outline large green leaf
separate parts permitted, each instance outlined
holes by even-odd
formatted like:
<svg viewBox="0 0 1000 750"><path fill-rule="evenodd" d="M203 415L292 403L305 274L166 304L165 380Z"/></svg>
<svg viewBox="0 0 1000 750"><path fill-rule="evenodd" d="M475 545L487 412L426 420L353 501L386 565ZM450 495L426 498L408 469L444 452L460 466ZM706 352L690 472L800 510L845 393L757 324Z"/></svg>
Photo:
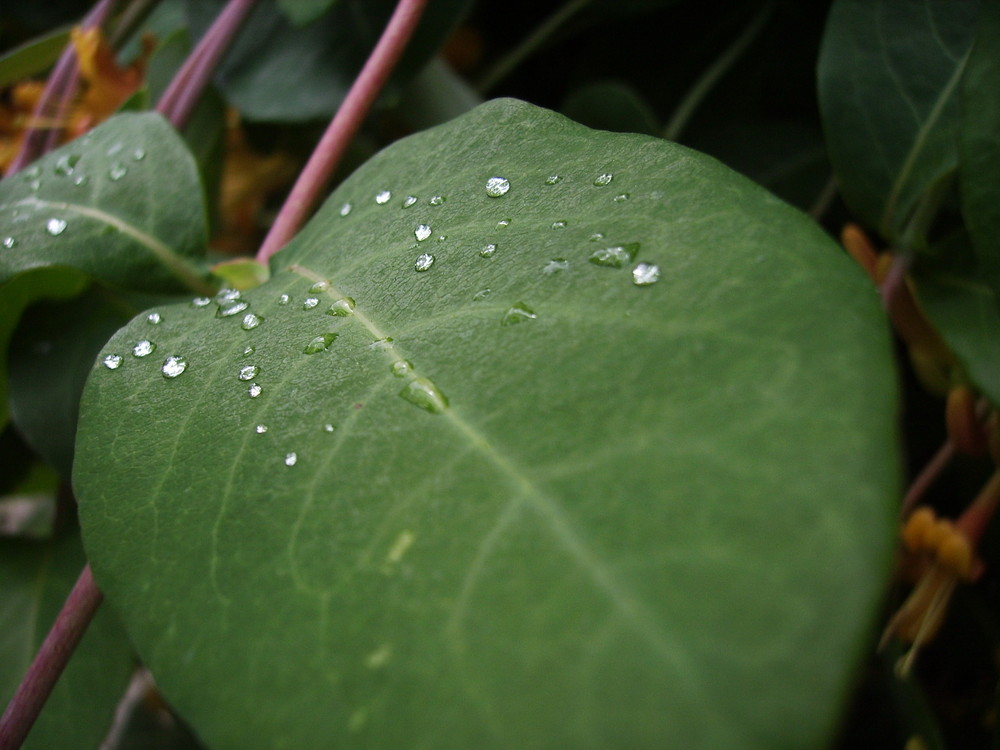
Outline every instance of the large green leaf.
<svg viewBox="0 0 1000 750"><path fill-rule="evenodd" d="M943 176L957 168L960 82L974 33L978 2L945 0L836 0L827 23L818 66L819 95L829 151L845 200L854 212L892 242L897 241L922 196Z"/></svg>
<svg viewBox="0 0 1000 750"><path fill-rule="evenodd" d="M0 182L0 283L28 269L60 265L74 267L116 286L158 291L206 287L201 275L191 261L205 252L206 224L197 167L182 140L158 113L120 114L82 137L53 152L21 172Z"/></svg>
<svg viewBox="0 0 1000 750"><path fill-rule="evenodd" d="M0 541L0 654L0 706L9 701L85 563L78 534L68 530L54 539L46 542L13 540ZM27 749L76 748L96 748L108 730L115 707L125 688L132 665L131 649L123 631L111 612L105 608L97 613L23 746Z"/></svg>
<svg viewBox="0 0 1000 750"><path fill-rule="evenodd" d="M802 215L708 157L650 137L597 132L521 102L501 100L388 148L342 184L300 237L274 259L271 280L251 291L164 309L156 331L140 316L109 341L84 390L74 475L87 547L97 578L168 698L211 747L565 748L570 747L816 747L829 738L880 599L891 552L896 480L894 380L886 325L871 286L830 240ZM149 336L158 357L124 357L136 341Z"/></svg>
<svg viewBox="0 0 1000 750"><path fill-rule="evenodd" d="M302 26L294 25L274 0L258 3L219 69L216 80L221 90L241 113L252 120L295 121L329 118L343 99L378 39L396 4L395 0L338 0L329 11ZM393 78L394 84L412 78L437 51L470 4L470 0L431 0ZM205 30L225 5L224 0L188 0L187 9L191 27L196 35ZM313 8L302 7L298 20L311 16Z"/></svg>
<svg viewBox="0 0 1000 750"><path fill-rule="evenodd" d="M1000 48L1000 2L992 0L983 4L976 39L962 87L962 116L960 182L963 214L984 272L995 294L1000 294L1000 176Z"/></svg>

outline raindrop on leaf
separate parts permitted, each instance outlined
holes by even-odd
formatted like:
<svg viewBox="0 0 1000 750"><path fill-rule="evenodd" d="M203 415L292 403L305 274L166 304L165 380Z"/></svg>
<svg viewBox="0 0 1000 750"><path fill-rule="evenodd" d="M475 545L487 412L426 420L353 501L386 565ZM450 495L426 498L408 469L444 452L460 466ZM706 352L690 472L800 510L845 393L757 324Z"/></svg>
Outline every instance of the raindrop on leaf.
<svg viewBox="0 0 1000 750"><path fill-rule="evenodd" d="M183 373L187 367L187 362L183 357L177 356L169 356L164 362L161 368L161 372L165 378L172 379L177 377Z"/></svg>

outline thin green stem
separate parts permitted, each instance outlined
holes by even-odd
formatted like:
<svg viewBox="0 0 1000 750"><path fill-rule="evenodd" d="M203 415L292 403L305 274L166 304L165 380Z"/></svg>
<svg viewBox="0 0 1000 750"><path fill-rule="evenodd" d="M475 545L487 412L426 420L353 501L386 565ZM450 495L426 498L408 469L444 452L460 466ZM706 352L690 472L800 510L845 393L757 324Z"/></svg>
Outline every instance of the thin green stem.
<svg viewBox="0 0 1000 750"><path fill-rule="evenodd" d="M819 222L829 209L837 195L839 188L838 182L835 175L831 175L808 211L809 216L815 221Z"/></svg>
<svg viewBox="0 0 1000 750"><path fill-rule="evenodd" d="M299 177L269 231L257 255L257 260L263 263L290 241L303 224L318 201L321 193L399 59L420 19L428 0L399 0L386 28Z"/></svg>
<svg viewBox="0 0 1000 750"><path fill-rule="evenodd" d="M774 7L773 2L766 2L742 32L723 53L701 75L682 100L675 110L663 133L664 139L676 141L697 109L715 85L745 52L765 25Z"/></svg>
<svg viewBox="0 0 1000 750"><path fill-rule="evenodd" d="M93 579L90 567L86 565L83 570L3 715L0 719L0 750L15 750L21 746L42 709L48 697L97 610L103 598Z"/></svg>
<svg viewBox="0 0 1000 750"><path fill-rule="evenodd" d="M480 79L474 87L483 96L503 79L525 59L542 47L559 29L581 10L589 4L592 0L569 0L565 4L543 22L518 45L499 60Z"/></svg>

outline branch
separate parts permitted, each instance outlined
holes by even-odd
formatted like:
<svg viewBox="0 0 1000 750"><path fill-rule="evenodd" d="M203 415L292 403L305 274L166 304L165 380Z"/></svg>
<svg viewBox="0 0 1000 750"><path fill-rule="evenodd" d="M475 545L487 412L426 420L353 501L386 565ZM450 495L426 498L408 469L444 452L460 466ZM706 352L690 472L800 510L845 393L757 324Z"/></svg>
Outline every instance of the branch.
<svg viewBox="0 0 1000 750"><path fill-rule="evenodd" d="M360 127L402 53L422 14L428 0L399 0L386 28L299 177L274 222L257 255L257 261L264 263L291 240L317 202L320 194L339 163L347 147Z"/></svg>
<svg viewBox="0 0 1000 750"><path fill-rule="evenodd" d="M156 110L169 120L176 130L183 129L223 55L255 4L256 0L229 0L226 6L202 37L182 67L175 76L157 104Z"/></svg>
<svg viewBox="0 0 1000 750"><path fill-rule="evenodd" d="M0 720L0 750L15 750L20 747L42 709L48 697L98 608L103 598L93 579L90 566L86 565L79 577L6 710Z"/></svg>

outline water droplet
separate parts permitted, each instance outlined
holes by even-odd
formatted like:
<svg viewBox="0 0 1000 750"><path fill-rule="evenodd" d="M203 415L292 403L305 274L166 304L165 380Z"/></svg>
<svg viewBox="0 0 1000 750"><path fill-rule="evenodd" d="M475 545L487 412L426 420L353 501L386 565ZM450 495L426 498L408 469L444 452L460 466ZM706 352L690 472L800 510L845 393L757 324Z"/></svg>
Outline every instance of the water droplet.
<svg viewBox="0 0 1000 750"><path fill-rule="evenodd" d="M147 356L156 350L156 345L152 342L148 340L141 340L135 344L132 350L133 357L141 358Z"/></svg>
<svg viewBox="0 0 1000 750"><path fill-rule="evenodd" d="M392 648L390 644L384 644L377 649L366 656L365 663L369 669L379 669L385 667L391 659L392 653Z"/></svg>
<svg viewBox="0 0 1000 750"><path fill-rule="evenodd" d="M278 297L277 304L284 306L289 304L290 300L290 296L287 294L283 294Z"/></svg>
<svg viewBox="0 0 1000 750"><path fill-rule="evenodd" d="M613 200L617 203L626 202L630 197L630 193L623 193L615 196Z"/></svg>
<svg viewBox="0 0 1000 750"><path fill-rule="evenodd" d="M185 371L187 367L187 362L183 357L177 356L169 356L164 362L161 368L163 376L170 379L177 377Z"/></svg>
<svg viewBox="0 0 1000 750"><path fill-rule="evenodd" d="M18 243L13 236L7 236L2 240L2 244L4 248L10 249L14 247Z"/></svg>
<svg viewBox="0 0 1000 750"><path fill-rule="evenodd" d="M510 182L506 179L502 177L490 177L486 183L486 192L489 197L496 198L503 196L510 190Z"/></svg>
<svg viewBox="0 0 1000 750"><path fill-rule="evenodd" d="M349 203L344 203L341 207L339 211L340 216L345 217L350 214L353 206Z"/></svg>
<svg viewBox="0 0 1000 750"><path fill-rule="evenodd" d="M231 288L223 288L216 293L215 298L217 302L227 302L237 300L241 298L241 293L239 290Z"/></svg>
<svg viewBox="0 0 1000 750"><path fill-rule="evenodd" d="M563 229L567 227L567 222L564 220L557 220L552 223L551 226L552 229Z"/></svg>
<svg viewBox="0 0 1000 750"><path fill-rule="evenodd" d="M32 180L29 184L29 189L33 192L37 192L40 188L42 184L41 181L36 179L37 180Z"/></svg>
<svg viewBox="0 0 1000 750"><path fill-rule="evenodd" d="M592 242L602 241L605 237L605 234L601 232L595 232L590 235L588 239Z"/></svg>
<svg viewBox="0 0 1000 750"><path fill-rule="evenodd" d="M53 170L57 175L64 176L68 176L72 174L80 158L80 154L64 154L58 158Z"/></svg>
<svg viewBox="0 0 1000 750"><path fill-rule="evenodd" d="M633 283L638 286L647 286L656 283L660 277L660 270L658 265L641 262L632 269Z"/></svg>
<svg viewBox="0 0 1000 750"><path fill-rule="evenodd" d="M240 368L238 375L239 380L244 381L249 381L256 377L260 373L260 368L255 365L248 365Z"/></svg>
<svg viewBox="0 0 1000 750"><path fill-rule="evenodd" d="M132 155L132 159L135 161L142 161L146 156L146 151L141 147L133 150Z"/></svg>
<svg viewBox="0 0 1000 750"><path fill-rule="evenodd" d="M430 226L425 224L419 224L414 231L417 242L426 240L431 235L432 231Z"/></svg>
<svg viewBox="0 0 1000 750"><path fill-rule="evenodd" d="M448 406L448 400L433 382L427 378L417 377L408 382L399 395L409 402L431 413L437 414L443 412Z"/></svg>
<svg viewBox="0 0 1000 750"><path fill-rule="evenodd" d="M89 177L86 175L77 175L73 180L73 184L78 187L83 186L89 183Z"/></svg>
<svg viewBox="0 0 1000 750"><path fill-rule="evenodd" d="M305 354L315 354L326 350L339 335L334 332L327 332L315 337L307 344L303 350Z"/></svg>
<svg viewBox="0 0 1000 750"><path fill-rule="evenodd" d="M417 196L408 195L404 200L402 204L402 208L408 208L416 204L418 200Z"/></svg>
<svg viewBox="0 0 1000 750"><path fill-rule="evenodd" d="M355 302L353 298L348 297L339 299L332 303L326 314L338 317L346 317L351 315L355 308Z"/></svg>
<svg viewBox="0 0 1000 750"><path fill-rule="evenodd" d="M321 293L327 291L330 287L330 282L323 280L325 281L318 281L313 284L309 287L308 292L312 294L316 294Z"/></svg>
<svg viewBox="0 0 1000 750"><path fill-rule="evenodd" d="M298 459L297 453L293 452L290 452L285 455L284 462L286 466L291 467L297 463Z"/></svg>
<svg viewBox="0 0 1000 750"><path fill-rule="evenodd" d="M314 297L309 297L304 300L302 307L303 310L307 310L315 308L319 302L318 298Z"/></svg>
<svg viewBox="0 0 1000 750"><path fill-rule="evenodd" d="M488 258L493 256L496 252L497 248L496 244L490 243L485 246L479 251L479 255L484 258Z"/></svg>
<svg viewBox="0 0 1000 750"><path fill-rule="evenodd" d="M123 148L123 144L120 142L118 142L109 147L106 151L106 155L110 157L115 155L119 153Z"/></svg>
<svg viewBox="0 0 1000 750"><path fill-rule="evenodd" d="M392 373L395 377L404 377L410 373L413 366L409 361L403 360L398 360L393 362L390 369Z"/></svg>
<svg viewBox="0 0 1000 750"><path fill-rule="evenodd" d="M263 320L263 318L251 312L246 314L243 318L241 324L241 328L248 331L257 328Z"/></svg>
<svg viewBox="0 0 1000 750"><path fill-rule="evenodd" d="M67 222L64 220L56 218L50 218L46 224L46 229L47 233L53 236L57 236L63 233L67 226Z"/></svg>
<svg viewBox="0 0 1000 750"><path fill-rule="evenodd" d="M374 350L385 350L393 347L393 339L390 337L386 337L375 341L368 345L368 348Z"/></svg>
<svg viewBox="0 0 1000 750"><path fill-rule="evenodd" d="M334 425L330 423L326 423L323 427L323 430L328 433L333 433L336 429Z"/></svg>
<svg viewBox="0 0 1000 750"><path fill-rule="evenodd" d="M625 245L609 247L597 250L590 255L588 259L591 263L602 267L617 268L621 268L632 262L638 251L639 247L639 243L629 243Z"/></svg>
<svg viewBox="0 0 1000 750"><path fill-rule="evenodd" d="M207 297L197 297L192 300L191 305L195 307L206 307L211 303L211 299Z"/></svg>
<svg viewBox="0 0 1000 750"><path fill-rule="evenodd" d="M220 304L216 314L216 318L230 317L242 312L248 308L250 303L245 300L240 299Z"/></svg>
<svg viewBox="0 0 1000 750"><path fill-rule="evenodd" d="M551 275L569 269L569 262L563 258L556 258L549 261L543 269L543 273L546 275Z"/></svg>
<svg viewBox="0 0 1000 750"><path fill-rule="evenodd" d="M24 172L25 178L29 179L33 179L39 177L41 172L41 168L36 164L27 168Z"/></svg>
<svg viewBox="0 0 1000 750"><path fill-rule="evenodd" d="M510 224L511 220L509 219L503 219L498 221L495 228L499 230L507 228Z"/></svg>
<svg viewBox="0 0 1000 750"><path fill-rule="evenodd" d="M109 354L104 357L102 361L103 365L108 369L113 370L118 369L121 365L124 359L120 355L114 354Z"/></svg>
<svg viewBox="0 0 1000 750"><path fill-rule="evenodd" d="M554 174L545 179L545 185L554 185L560 182L563 178L559 175Z"/></svg>
<svg viewBox="0 0 1000 750"><path fill-rule="evenodd" d="M162 317L160 313L156 312L151 312L146 316L147 322L153 325L159 325L162 321Z"/></svg>
<svg viewBox="0 0 1000 750"><path fill-rule="evenodd" d="M440 242L447 240L447 235L442 235L437 236L437 241Z"/></svg>
<svg viewBox="0 0 1000 750"><path fill-rule="evenodd" d="M258 434L263 434L268 431L268 427L263 424L257 424L254 431Z"/></svg>
<svg viewBox="0 0 1000 750"><path fill-rule="evenodd" d="M537 314L523 303L518 302L506 311L501 320L501 326L509 326L518 324L528 320L533 320L538 318Z"/></svg>
<svg viewBox="0 0 1000 750"><path fill-rule="evenodd" d="M429 206L438 206L442 205L446 200L444 196L439 195L435 195L430 198L428 202Z"/></svg>
<svg viewBox="0 0 1000 750"><path fill-rule="evenodd" d="M476 292L473 296L473 301L480 301L488 297L492 292L490 288L485 288Z"/></svg>
<svg viewBox="0 0 1000 750"><path fill-rule="evenodd" d="M262 392L262 387L256 383L252 383L248 389L248 394L250 398L256 398L260 396Z"/></svg>
<svg viewBox="0 0 1000 750"><path fill-rule="evenodd" d="M109 169L108 176L113 181L118 181L127 175L128 171L127 167L120 162L114 162Z"/></svg>
<svg viewBox="0 0 1000 750"><path fill-rule="evenodd" d="M416 260L414 266L415 271L422 272L429 270L436 260L433 255L426 253L419 255Z"/></svg>
<svg viewBox="0 0 1000 750"><path fill-rule="evenodd" d="M611 183L613 179L613 175L610 173L602 173L594 179L593 183L595 187L596 186L601 187L606 186Z"/></svg>
<svg viewBox="0 0 1000 750"><path fill-rule="evenodd" d="M392 196L391 191L387 190L382 190L375 195L375 201L378 205L382 205L386 204L390 200Z"/></svg>
<svg viewBox="0 0 1000 750"><path fill-rule="evenodd" d="M244 348L243 352L243 356L246 357L250 356L254 354L256 350L254 346L249 345Z"/></svg>

